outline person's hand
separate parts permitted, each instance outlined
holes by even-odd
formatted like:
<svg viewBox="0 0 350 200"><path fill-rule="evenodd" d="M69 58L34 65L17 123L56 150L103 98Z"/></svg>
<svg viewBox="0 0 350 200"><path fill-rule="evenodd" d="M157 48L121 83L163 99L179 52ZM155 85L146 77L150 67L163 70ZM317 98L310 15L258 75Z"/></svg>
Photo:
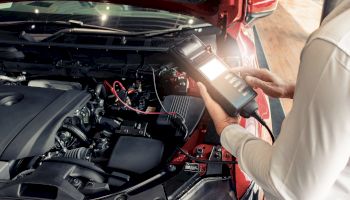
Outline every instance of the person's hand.
<svg viewBox="0 0 350 200"><path fill-rule="evenodd" d="M217 133L220 135L224 129L226 127L232 124L239 123L239 117L231 117L222 109L220 105L213 100L208 93L206 88L202 83L198 82L197 84L200 91L200 93L205 103L207 109L214 123Z"/></svg>
<svg viewBox="0 0 350 200"><path fill-rule="evenodd" d="M240 75L247 83L249 85L254 88L260 88L264 91L263 92L269 96L277 98L289 98L293 99L295 87L295 83L292 83L284 80L279 77L268 70L264 69L258 69L242 67L241 67L231 70L235 73Z"/></svg>

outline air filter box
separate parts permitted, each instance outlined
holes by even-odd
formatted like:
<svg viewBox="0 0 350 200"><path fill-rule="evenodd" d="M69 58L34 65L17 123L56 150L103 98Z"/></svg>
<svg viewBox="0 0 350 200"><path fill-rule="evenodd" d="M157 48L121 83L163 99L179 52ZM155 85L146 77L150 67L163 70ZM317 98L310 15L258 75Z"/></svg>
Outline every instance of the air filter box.
<svg viewBox="0 0 350 200"><path fill-rule="evenodd" d="M163 102L164 108L169 112L175 112L182 116L186 126L188 130L188 135L191 135L194 130L199 122L204 113L205 107L203 100L200 98L189 96L185 96L169 95L171 96L166 96ZM180 126L179 125L179 119L175 120L173 116L167 115L160 115L157 120L157 125L163 129L172 130L177 129L176 134L180 134L178 130ZM163 108L161 112L164 112Z"/></svg>

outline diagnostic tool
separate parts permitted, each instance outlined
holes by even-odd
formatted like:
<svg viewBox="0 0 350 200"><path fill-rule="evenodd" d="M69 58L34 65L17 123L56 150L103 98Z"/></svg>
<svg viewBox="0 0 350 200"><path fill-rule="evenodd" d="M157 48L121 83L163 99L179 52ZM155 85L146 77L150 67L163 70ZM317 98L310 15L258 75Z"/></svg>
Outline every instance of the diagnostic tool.
<svg viewBox="0 0 350 200"><path fill-rule="evenodd" d="M182 64L185 68L185 71L193 78L197 81L199 81L206 85L208 91L212 98L216 100L223 108L227 112L231 115L240 115L247 118L254 114L258 107L255 98L257 94L246 82L230 70L229 66L224 63L219 57L212 53L210 47L206 46L197 36L192 35L176 45L170 50L171 54L175 56L178 62Z"/></svg>

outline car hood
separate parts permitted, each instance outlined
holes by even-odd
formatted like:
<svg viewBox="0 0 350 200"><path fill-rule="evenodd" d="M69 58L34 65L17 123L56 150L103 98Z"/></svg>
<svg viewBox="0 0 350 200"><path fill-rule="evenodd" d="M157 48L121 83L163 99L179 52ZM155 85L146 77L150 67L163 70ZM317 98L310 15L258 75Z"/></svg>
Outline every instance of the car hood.
<svg viewBox="0 0 350 200"><path fill-rule="evenodd" d="M278 0L150 0L146 1L134 0L90 0L87 2L95 2L110 3L130 5L141 7L151 8L189 15L199 18L214 25L222 28L228 26L233 23L238 21L243 22L250 23L253 19L258 18L269 15L276 8ZM10 1L4 0L0 0L0 3L8 2ZM19 2L26 0L12 0Z"/></svg>
<svg viewBox="0 0 350 200"><path fill-rule="evenodd" d="M224 24L228 25L234 22L239 21L244 19L244 4L245 0L151 0L147 1L133 0L112 0L104 1L94 0L97 2L124 4L157 9L170 11L172 12L181 13L189 15L194 16L219 27L224 25Z"/></svg>

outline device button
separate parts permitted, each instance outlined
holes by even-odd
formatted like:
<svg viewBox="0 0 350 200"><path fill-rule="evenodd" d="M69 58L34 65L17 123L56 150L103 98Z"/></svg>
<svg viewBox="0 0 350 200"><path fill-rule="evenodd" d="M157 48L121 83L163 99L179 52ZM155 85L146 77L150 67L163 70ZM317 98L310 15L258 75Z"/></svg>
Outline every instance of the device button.
<svg viewBox="0 0 350 200"><path fill-rule="evenodd" d="M247 96L248 94L248 90L247 89L243 91L242 96Z"/></svg>
<svg viewBox="0 0 350 200"><path fill-rule="evenodd" d="M228 82L231 84L232 84L236 81L237 81L239 80L235 77L234 77Z"/></svg>
<svg viewBox="0 0 350 200"><path fill-rule="evenodd" d="M246 87L246 86L242 84L241 86L240 84L240 88L239 86L238 90L241 94L243 91Z"/></svg>
<svg viewBox="0 0 350 200"><path fill-rule="evenodd" d="M226 80L230 79L232 76L231 74L227 74L224 78Z"/></svg>
<svg viewBox="0 0 350 200"><path fill-rule="evenodd" d="M233 87L237 88L237 87L241 85L241 81L237 80L233 83Z"/></svg>

